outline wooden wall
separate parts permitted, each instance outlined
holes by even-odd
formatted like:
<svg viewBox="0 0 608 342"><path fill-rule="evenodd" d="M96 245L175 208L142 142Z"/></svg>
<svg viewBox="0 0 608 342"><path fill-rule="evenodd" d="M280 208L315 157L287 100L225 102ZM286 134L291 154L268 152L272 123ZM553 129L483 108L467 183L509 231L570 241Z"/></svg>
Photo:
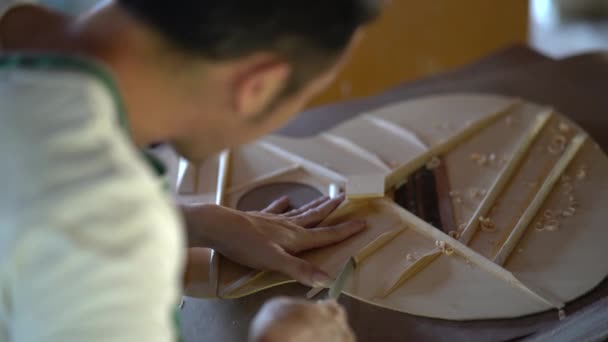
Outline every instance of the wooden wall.
<svg viewBox="0 0 608 342"><path fill-rule="evenodd" d="M382 17L369 28L365 39L350 63L338 78L334 85L314 101L311 106L371 95L408 80L419 78L470 62L503 47L527 41L529 10L528 0L392 0L385 10Z"/></svg>

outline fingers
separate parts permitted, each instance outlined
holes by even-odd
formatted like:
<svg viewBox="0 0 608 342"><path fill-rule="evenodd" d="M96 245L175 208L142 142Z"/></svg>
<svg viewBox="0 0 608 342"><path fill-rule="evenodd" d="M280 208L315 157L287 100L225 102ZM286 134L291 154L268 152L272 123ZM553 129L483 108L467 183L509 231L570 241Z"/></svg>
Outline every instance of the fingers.
<svg viewBox="0 0 608 342"><path fill-rule="evenodd" d="M304 227L313 227L317 225L330 215L345 199L344 195L330 200L325 202L318 206L307 210L303 213L293 217L293 222L298 225Z"/></svg>
<svg viewBox="0 0 608 342"><path fill-rule="evenodd" d="M300 252L311 249L318 248L338 243L354 235L359 233L367 227L366 222L361 220L362 221L354 221L348 222L335 226L310 229L306 231L308 238L304 238L299 241L295 252Z"/></svg>
<svg viewBox="0 0 608 342"><path fill-rule="evenodd" d="M289 196L284 196L280 198L271 203L268 207L263 210L262 209L262 213L273 214L280 214L287 210L290 206Z"/></svg>
<svg viewBox="0 0 608 342"><path fill-rule="evenodd" d="M278 256L275 260L274 265L274 270L286 274L302 284L313 287L329 287L332 281L329 275L321 269L302 259L293 256L284 251L280 251Z"/></svg>
<svg viewBox="0 0 608 342"><path fill-rule="evenodd" d="M291 217L299 215L305 212L310 209L314 208L326 202L330 199L329 196L323 196L299 208L290 211L284 214L284 216L289 217Z"/></svg>

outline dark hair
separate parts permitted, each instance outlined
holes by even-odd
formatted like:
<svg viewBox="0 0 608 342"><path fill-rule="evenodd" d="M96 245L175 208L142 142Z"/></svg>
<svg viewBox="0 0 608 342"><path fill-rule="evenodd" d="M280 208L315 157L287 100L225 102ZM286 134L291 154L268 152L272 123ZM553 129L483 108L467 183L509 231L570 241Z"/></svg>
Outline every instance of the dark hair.
<svg viewBox="0 0 608 342"><path fill-rule="evenodd" d="M170 43L189 55L198 56L213 60L225 60L243 57L259 51L267 51L276 53L287 59L293 66L294 77L291 87L296 88L330 65L347 45L356 29L374 19L379 13L382 0L176 0L172 1L152 0L119 0L118 2L133 15L147 24L165 37Z"/></svg>

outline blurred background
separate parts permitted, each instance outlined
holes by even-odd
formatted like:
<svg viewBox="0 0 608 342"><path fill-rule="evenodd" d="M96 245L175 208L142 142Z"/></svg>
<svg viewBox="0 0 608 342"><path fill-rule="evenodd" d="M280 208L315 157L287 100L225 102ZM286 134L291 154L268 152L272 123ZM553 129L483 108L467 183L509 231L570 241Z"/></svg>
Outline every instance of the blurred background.
<svg viewBox="0 0 608 342"><path fill-rule="evenodd" d="M317 99L312 106L370 95L404 82L424 77L468 63L496 51L514 44L527 43L542 53L557 58L600 49L608 50L608 0L438 0L430 1L408 0L391 0L381 20L371 26L365 40L352 61L340 76L335 84ZM75 15L94 6L100 0L33 0L24 2L38 2ZM0 0L0 5L5 6L18 0Z"/></svg>

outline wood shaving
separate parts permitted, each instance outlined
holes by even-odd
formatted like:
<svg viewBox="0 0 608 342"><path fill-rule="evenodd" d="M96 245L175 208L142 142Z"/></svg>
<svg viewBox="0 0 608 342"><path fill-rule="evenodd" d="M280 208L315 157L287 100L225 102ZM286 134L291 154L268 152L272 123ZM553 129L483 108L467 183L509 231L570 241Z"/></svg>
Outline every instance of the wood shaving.
<svg viewBox="0 0 608 342"><path fill-rule="evenodd" d="M448 233L449 236L455 239L459 239L461 235L462 234L458 231L455 231L453 230Z"/></svg>
<svg viewBox="0 0 608 342"><path fill-rule="evenodd" d="M567 138L563 135L555 135L552 141L555 145L562 146L565 148L565 147L567 143Z"/></svg>
<svg viewBox="0 0 608 342"><path fill-rule="evenodd" d="M432 158L427 162L426 167L429 170L433 170L437 168L441 165L441 160L437 157L436 156Z"/></svg>
<svg viewBox="0 0 608 342"><path fill-rule="evenodd" d="M574 216L576 212L576 208L572 207L569 207L561 213L562 217L570 217Z"/></svg>
<svg viewBox="0 0 608 342"><path fill-rule="evenodd" d="M488 162L488 158L486 155L478 153L474 153L470 155L470 159L476 162L479 166L483 166L487 164Z"/></svg>
<svg viewBox="0 0 608 342"><path fill-rule="evenodd" d="M550 153L555 155L563 153L566 147L567 141L566 137L562 135L557 135L555 136L554 136L552 141L550 145L548 146L548 150Z"/></svg>
<svg viewBox="0 0 608 342"><path fill-rule="evenodd" d="M479 217L479 220L481 225L481 229L486 232L492 232L496 231L496 226L494 222L493 222L491 218Z"/></svg>
<svg viewBox="0 0 608 342"><path fill-rule="evenodd" d="M413 254L408 254L407 253L406 258L407 261L412 263L416 261L417 260L416 256L412 255Z"/></svg>
<svg viewBox="0 0 608 342"><path fill-rule="evenodd" d="M495 153L491 153L488 157L488 159L490 162L494 162L497 158Z"/></svg>
<svg viewBox="0 0 608 342"><path fill-rule="evenodd" d="M450 246L444 241L436 241L436 247L444 254L448 256L450 256L454 253L454 249Z"/></svg>
<svg viewBox="0 0 608 342"><path fill-rule="evenodd" d="M544 212L544 216L546 219L550 219L554 217L554 212L551 210L547 210Z"/></svg>
<svg viewBox="0 0 608 342"><path fill-rule="evenodd" d="M576 178L580 181L581 180L585 180L587 176L587 173L586 168L581 168L577 171L577 174Z"/></svg>
<svg viewBox="0 0 608 342"><path fill-rule="evenodd" d="M547 222L544 228L545 230L550 231L556 231L560 229L559 221L552 219Z"/></svg>
<svg viewBox="0 0 608 342"><path fill-rule="evenodd" d="M486 195L487 191L484 189L475 188L471 188L469 191L469 195L471 198L472 199L477 199Z"/></svg>
<svg viewBox="0 0 608 342"><path fill-rule="evenodd" d="M568 134L571 130L570 126L564 122L560 122L558 127L560 132L566 134Z"/></svg>

